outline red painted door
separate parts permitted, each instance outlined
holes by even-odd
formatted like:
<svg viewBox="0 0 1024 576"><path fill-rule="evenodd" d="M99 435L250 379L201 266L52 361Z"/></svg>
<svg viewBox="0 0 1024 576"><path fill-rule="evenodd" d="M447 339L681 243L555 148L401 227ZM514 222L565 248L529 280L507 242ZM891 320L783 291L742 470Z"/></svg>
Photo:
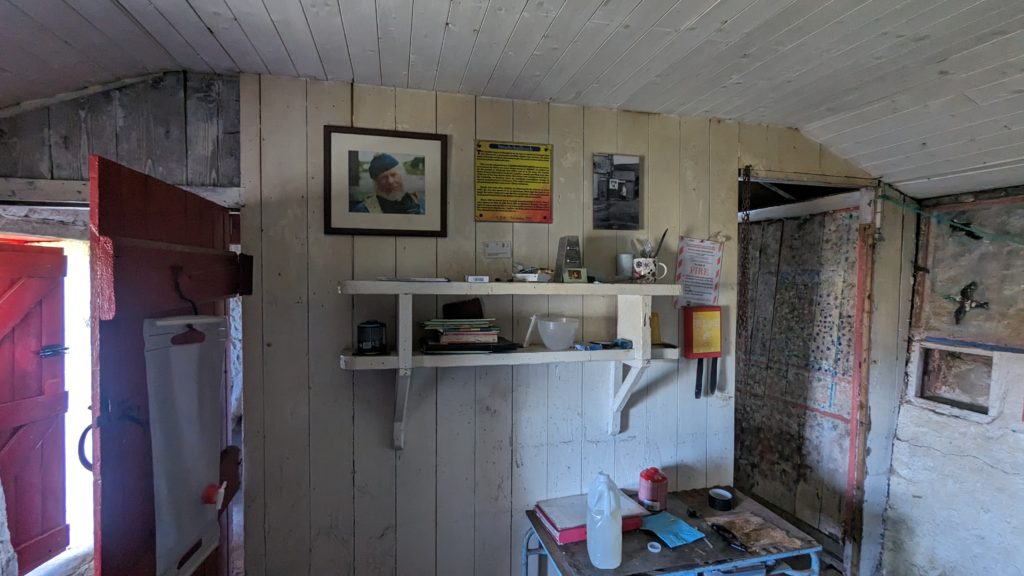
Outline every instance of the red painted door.
<svg viewBox="0 0 1024 576"><path fill-rule="evenodd" d="M63 342L63 279L66 267L62 249L0 243L0 476L5 494L11 538L18 558L20 573L24 574L67 548L69 535L65 515L65 479L64 414L67 409L67 395L64 388L63 357L59 350Z"/></svg>
<svg viewBox="0 0 1024 576"><path fill-rule="evenodd" d="M95 155L90 160L90 251L92 283L92 309L94 453L93 469L96 513L95 576L152 576L155 571L155 522L152 453L149 426L143 327L143 319L188 314L224 314L225 299L240 292L240 257L228 249L230 230L228 210L185 191ZM199 572L216 574L208 564ZM212 556L209 562L223 565Z"/></svg>

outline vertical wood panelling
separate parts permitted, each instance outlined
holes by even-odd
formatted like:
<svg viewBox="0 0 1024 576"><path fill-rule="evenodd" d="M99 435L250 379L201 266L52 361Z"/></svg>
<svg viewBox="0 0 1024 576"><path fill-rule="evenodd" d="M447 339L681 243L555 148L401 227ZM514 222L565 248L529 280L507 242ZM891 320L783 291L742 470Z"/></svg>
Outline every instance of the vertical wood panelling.
<svg viewBox="0 0 1024 576"><path fill-rule="evenodd" d="M538 500L546 497L547 473L547 444L548 367L544 365L513 367L513 385L512 418L513 425L512 514L511 547L522 537L528 526L525 515L521 513ZM516 261L527 266L546 266L548 261L548 224L515 223L513 227L514 255ZM513 108L513 137L516 142L549 143L548 106L542 103L515 101ZM544 296L513 296L513 307L515 318L513 337L518 340L524 337L531 314L546 315L548 311L548 298ZM512 554L510 568L514 574L519 561L518 555Z"/></svg>
<svg viewBox="0 0 1024 576"><path fill-rule="evenodd" d="M262 213L261 183L260 76L242 75L240 81L241 170L244 202L241 211L241 245L244 252L253 256L253 295L242 297L243 349L243 458L246 464L243 468L244 478L244 535L245 569L250 576L264 576L266 559L265 520L266 494L265 490L266 448L263 375L263 342Z"/></svg>
<svg viewBox="0 0 1024 576"><path fill-rule="evenodd" d="M405 448L397 454L396 500L397 504L397 574L423 575L432 574L435 566L436 534L436 477L434 473L437 447L437 369L420 369L414 371L409 396L405 432ZM398 130L432 133L436 132L436 93L416 90L398 89L396 93L396 126ZM417 276L432 277L437 275L437 240L433 238L396 238L396 273L400 276ZM436 297L414 297L413 316L415 323L434 317Z"/></svg>
<svg viewBox="0 0 1024 576"><path fill-rule="evenodd" d="M512 416L513 370L509 365L476 369L475 528L476 533L475 544L474 573L495 573L508 569L511 561L510 549L512 504ZM479 98L477 102L476 138L508 141L513 139L514 112L512 100ZM477 251L477 273L508 277L512 271L510 259L483 259L480 243L486 240L512 240L513 225L509 223L478 222L476 226ZM513 305L511 296L483 298L485 315L494 317L504 334L513 334Z"/></svg>
<svg viewBox="0 0 1024 576"><path fill-rule="evenodd" d="M614 276L614 256L617 248L616 231L593 230L593 196L592 157L595 152L614 153L617 142L617 111L584 107L584 130L582 163L585 167L583 181L584 198L583 213L583 235L580 239L584 262L588 274L608 278ZM583 321L583 340L605 340L615 337L615 299L611 297L585 296L584 302L585 317Z"/></svg>
<svg viewBox="0 0 1024 576"><path fill-rule="evenodd" d="M513 375L511 366L492 366L476 369L476 397L475 418L476 422L474 504L474 574L496 574L507 570L511 561L511 555L512 428L512 401Z"/></svg>
<svg viewBox="0 0 1024 576"><path fill-rule="evenodd" d="M247 570L254 574L307 573L500 574L518 571L518 549L526 524L522 512L540 498L583 492L599 470L612 474L621 486L636 487L638 469L652 464L666 468L673 489L731 481L734 319L736 258L737 158L750 150L734 123L368 86L352 86L267 78L242 78L243 173L246 187L245 232L264 270L258 306L246 306L248 353L245 366L263 378L247 374L246 405L247 495ZM727 240L722 293L727 322L721 393L710 399L693 399L694 361L654 364L626 409L623 432L615 438L608 433L612 384L622 378L621 369L611 362L532 366L415 370L410 396L404 452L391 448L395 372L344 372L337 368L337 352L351 342L354 324L372 317L396 327L394 297L361 297L350 300L335 293L338 280L400 274L439 275L457 279L470 272L508 277L512 260L483 258L483 240L512 240L514 259L525 264L552 264L560 235L581 235L586 267L601 277L614 274L614 254L634 235L656 239L669 228L660 259L672 268L679 235ZM322 235L322 125L348 123L359 126L449 134L449 232L443 239ZM475 139L550 142L553 146L553 224L476 223L472 212ZM644 156L644 229L636 232L593 231L591 153L635 153ZM526 298L486 298L484 312L497 318L506 335L521 336L528 314L547 313L584 318L581 339L605 339L615 335L615 299L594 297ZM756 151L782 171L814 162L800 142L786 146L786 132L768 143L766 128ZM677 310L658 299L663 340L679 344ZM451 299L416 298L416 320L426 318ZM456 7L462 19L484 9L464 2Z"/></svg>
<svg viewBox="0 0 1024 576"><path fill-rule="evenodd" d="M553 364L548 367L547 478L548 498L579 493L583 488L582 464L583 446L583 367L578 364ZM553 146L553 221L549 229L549 263L553 266L556 260L558 239L564 235L583 236L583 178L585 162L583 158L583 111L582 107L553 105L549 109L549 140ZM549 298L549 312L553 315L583 318L583 298L578 296Z"/></svg>
<svg viewBox="0 0 1024 576"><path fill-rule="evenodd" d="M612 362L590 362L582 364L582 431L583 441L581 455L581 475L582 489L584 492L599 471L613 476L615 470L615 447L614 438L609 434L611 395L609 388L613 373L621 374Z"/></svg>
<svg viewBox="0 0 1024 576"><path fill-rule="evenodd" d="M476 422L475 395L476 381L474 368L447 368L438 370L437 405L438 409L436 474L437 480L437 509L436 532L437 543L436 574L474 574L477 532L475 528L475 501L469 497L475 492Z"/></svg>
<svg viewBox="0 0 1024 576"><path fill-rule="evenodd" d="M511 511L511 529L509 546L512 550L530 525L523 512L547 496L548 462L548 365L513 366L512 400L511 404L512 430ZM516 574L520 561L519 555L511 554L510 574Z"/></svg>
<svg viewBox="0 0 1024 576"><path fill-rule="evenodd" d="M0 176L66 180L88 180L88 157L93 154L121 161L136 169L161 178L175 185L237 187L239 183L239 80L235 77L173 72L85 96L60 101L45 108L32 109L0 120Z"/></svg>
<svg viewBox="0 0 1024 576"><path fill-rule="evenodd" d="M710 126L710 224L712 236L717 234L724 243L719 302L723 309L722 337L723 358L719 360L719 378L718 393L708 400L708 451L707 480L710 485L731 484L733 475L735 379L735 336L738 266L738 228L736 215L738 207L737 158L738 124L712 119Z"/></svg>
<svg viewBox="0 0 1024 576"><path fill-rule="evenodd" d="M88 179L88 158L90 154L97 154L109 158L116 157L114 94L112 90L91 95L87 97L65 101L50 106L50 120L51 152L54 179L83 180Z"/></svg>
<svg viewBox="0 0 1024 576"><path fill-rule="evenodd" d="M476 434L475 401L476 393L475 368L446 368L438 370L437 382L436 531L437 545L436 574L468 574L473 572L475 549L474 516L468 513L470 506L468 495L473 493L475 480L475 440ZM437 94L437 130L449 135L450 170L449 185L449 231L447 237L438 239L437 270L439 275L456 279L475 271L475 232L472 183L475 133L475 100L471 95Z"/></svg>
<svg viewBox="0 0 1024 576"><path fill-rule="evenodd" d="M220 130L219 119L219 110L221 98L221 86L217 76L208 74L187 74L185 88L186 156L187 181L194 185L211 186L218 182Z"/></svg>
<svg viewBox="0 0 1024 576"><path fill-rule="evenodd" d="M680 120L680 236L706 238L710 235L709 208L710 184L710 127L708 119L684 118ZM696 362L680 359L679 363L677 441L677 486L680 490L707 486L707 400L694 398L693 392L696 375Z"/></svg>
<svg viewBox="0 0 1024 576"><path fill-rule="evenodd" d="M261 80L260 112L262 141L261 158L262 253L263 265L264 405L270 407L265 421L266 481L265 533L266 537L266 571L269 575L308 573L310 560L309 439L308 344L307 179L306 80L264 76Z"/></svg>
<svg viewBox="0 0 1024 576"><path fill-rule="evenodd" d="M221 77L218 127L217 186L239 186L239 163L239 110L240 104L238 79L231 77Z"/></svg>
<svg viewBox="0 0 1024 576"><path fill-rule="evenodd" d="M476 240L473 200L473 180L475 141L476 100L472 96L438 93L437 98L437 131L448 134L449 139L448 236L437 239L438 251L438 275L454 279L458 279L475 272Z"/></svg>
<svg viewBox="0 0 1024 576"><path fill-rule="evenodd" d="M124 87L116 93L117 162L165 181L173 183L186 183L186 146L184 83L184 73L171 73Z"/></svg>
<svg viewBox="0 0 1024 576"><path fill-rule="evenodd" d="M0 119L0 173L20 178L50 178L51 174L49 121L46 109L40 109L8 118Z"/></svg>
<svg viewBox="0 0 1024 576"><path fill-rule="evenodd" d="M338 566L352 566L354 555L353 514L354 498L353 473L353 373L337 370L336 351L352 347L352 298L336 293L339 282L352 278L352 236L325 235L323 207L324 182L323 125L351 125L352 87L346 83L309 82L307 91L308 203L309 330L310 490L310 575L336 572Z"/></svg>
<svg viewBox="0 0 1024 576"><path fill-rule="evenodd" d="M356 494L354 510L355 574L393 573L396 565L396 455L392 446L390 428L380 423L392 421L395 396L395 376L393 372L369 371L354 373L354 446L355 474L354 485ZM389 129L395 129L395 88L355 85L353 91L353 126ZM354 240L353 276L359 280L396 275L395 237L356 236ZM393 297L368 296L354 298L354 323L376 318L389 326L389 342L394 346L395 308Z"/></svg>
<svg viewBox="0 0 1024 576"><path fill-rule="evenodd" d="M680 124L678 118L663 115L650 117L650 141L646 163L648 180L645 184L649 238L656 244L664 230L668 230L658 258L668 267L668 274L658 283L675 284L675 255L679 234L680 190ZM645 403L647 407L647 416L644 422L646 429L643 465L660 467L669 478L669 486L677 485L676 453L678 410L678 395L685 387L678 384L678 362L655 362L645 374ZM681 344L678 334L678 315L671 298L655 298L652 302L652 312L658 313L662 340L677 345Z"/></svg>

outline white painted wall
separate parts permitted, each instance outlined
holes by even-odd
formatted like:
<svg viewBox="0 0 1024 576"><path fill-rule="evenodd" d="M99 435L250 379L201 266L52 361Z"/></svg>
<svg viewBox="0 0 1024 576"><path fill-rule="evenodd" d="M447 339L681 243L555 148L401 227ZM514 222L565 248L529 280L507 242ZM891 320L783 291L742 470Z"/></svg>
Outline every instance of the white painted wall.
<svg viewBox="0 0 1024 576"><path fill-rule="evenodd" d="M736 270L737 165L752 163L759 169L840 176L865 175L790 129L620 111L278 77L242 75L241 85L243 250L255 256L255 295L244 299L246 572L252 576L349 573L492 574L516 572L526 510L538 499L581 492L600 469L610 473L622 486L635 487L640 469L653 464L666 470L673 490L732 482L734 361L732 341ZM627 407L622 435L607 435L611 366L605 363L415 370L403 452L391 448L394 372L345 372L338 368L338 353L351 342L354 324L372 317L395 326L394 298L339 296L338 281L388 275L459 276L470 273L509 275L511 260L484 260L479 246L486 239L512 240L515 261L552 264L560 235L580 234L587 268L609 274L615 252L627 250L633 235L657 238L668 227L668 238L717 235L726 242L721 298L726 307L724 392L711 399L693 399L693 362L659 364L645 375L643 386ZM323 124L447 133L449 139L449 230L446 239L323 235ZM474 223L473 218L473 144L476 138L553 143L554 224ZM634 234L590 230L590 156L594 151L643 154L646 230ZM599 297L491 297L484 304L509 334L522 337L528 315L537 311L582 317L584 339L608 338L614 334L614 299ZM668 298L654 302L667 341L676 340L677 320ZM417 317L430 317L441 302L420 298Z"/></svg>
<svg viewBox="0 0 1024 576"><path fill-rule="evenodd" d="M1024 491L1024 354L996 353L993 359L992 390L1004 390L1003 407L994 423L982 424L931 411L920 405L906 403L901 407L892 455L892 471L885 521L884 573L892 575L961 574L1024 574L1024 550L1020 546L1024 523L1019 497Z"/></svg>

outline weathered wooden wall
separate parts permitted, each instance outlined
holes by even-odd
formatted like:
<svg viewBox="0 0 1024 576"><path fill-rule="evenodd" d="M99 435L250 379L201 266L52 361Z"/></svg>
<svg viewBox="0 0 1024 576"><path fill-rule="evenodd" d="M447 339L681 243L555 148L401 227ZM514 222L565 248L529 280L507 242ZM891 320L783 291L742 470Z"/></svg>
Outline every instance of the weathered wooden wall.
<svg viewBox="0 0 1024 576"><path fill-rule="evenodd" d="M855 306L857 299L857 251L859 214L853 209L803 217L753 223L741 230L747 253L742 256L747 280L738 298L748 320L738 328L740 369L737 376L736 461L736 486L760 497L835 540L841 539L845 492L847 488L852 408Z"/></svg>
<svg viewBox="0 0 1024 576"><path fill-rule="evenodd" d="M860 172L833 162L823 169L821 147L784 128L742 127L730 122L276 77L241 77L243 215L243 250L256 256L255 295L244 299L246 495L246 571L252 575L348 573L493 574L516 572L525 511L539 498L581 492L598 470L608 471L622 486L637 486L639 469L652 464L666 469L673 489L732 482L734 365L732 330L725 330L724 391L711 399L693 399L693 362L658 363L628 406L623 434L607 435L611 365L606 363L426 370L415 370L403 452L390 448L394 372L345 372L338 368L338 353L351 343L354 323L373 317L395 325L393 298L339 296L340 280L391 275L507 274L512 261L483 259L481 241L492 239L512 240L515 261L551 264L560 235L580 234L587 268L609 273L616 252L628 249L630 234L590 230L590 154L594 151L636 153L645 156L645 229L635 236L718 236L726 241L722 295L728 327L735 317L737 165L770 157L777 169L820 171L836 176L863 176ZM437 132L450 136L449 229L446 239L323 235L322 228L322 126L326 124ZM546 142L555 145L553 225L474 223L472 214L474 141L478 138ZM583 336L588 339L610 337L614 330L614 301L596 297L523 298L495 297L484 305L520 338L527 315L539 311L583 317ZM666 299L655 303L667 340L677 333L677 316ZM439 301L417 301L421 316L431 315ZM785 135L785 147L766 134Z"/></svg>
<svg viewBox="0 0 1024 576"><path fill-rule="evenodd" d="M237 77L173 72L114 89L68 100L0 119L0 177L70 180L88 180L88 155L98 154L176 185L201 186L239 186L239 102Z"/></svg>
<svg viewBox="0 0 1024 576"><path fill-rule="evenodd" d="M0 118L0 199L24 203L36 201L87 201L87 194L75 194L84 189L73 187L74 181L88 180L88 155L96 153L176 185L212 190L206 196L216 201L218 194L211 188L226 189L240 186L238 77L175 72L160 75L132 84ZM85 239L87 217L76 208L0 206L0 230L26 234L49 235ZM47 188L58 194L33 194L42 185L33 180L57 180L64 188Z"/></svg>

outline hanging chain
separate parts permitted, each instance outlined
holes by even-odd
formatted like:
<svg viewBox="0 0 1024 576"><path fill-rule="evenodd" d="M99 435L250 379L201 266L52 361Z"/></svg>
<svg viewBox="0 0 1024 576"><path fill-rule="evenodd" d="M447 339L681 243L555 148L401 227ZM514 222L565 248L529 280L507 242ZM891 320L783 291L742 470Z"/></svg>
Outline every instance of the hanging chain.
<svg viewBox="0 0 1024 576"><path fill-rule="evenodd" d="M752 189L751 176L751 165L745 165L742 170L742 175L739 193L739 200L741 216L741 221L738 232L739 238L739 261L738 316L737 320L741 346L739 352L744 355L749 354L749 348L753 330L749 323L749 311L752 304L753 296L750 292L751 276L752 271L750 270L752 257L751 247L750 209Z"/></svg>

